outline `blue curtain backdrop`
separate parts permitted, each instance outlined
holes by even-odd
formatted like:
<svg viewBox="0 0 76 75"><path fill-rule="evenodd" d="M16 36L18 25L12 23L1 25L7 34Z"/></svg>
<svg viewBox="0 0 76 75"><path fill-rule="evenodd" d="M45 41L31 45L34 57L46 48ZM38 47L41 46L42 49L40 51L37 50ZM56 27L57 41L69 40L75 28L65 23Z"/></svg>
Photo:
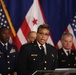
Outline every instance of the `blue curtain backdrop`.
<svg viewBox="0 0 76 75"><path fill-rule="evenodd" d="M74 16L76 11L76 0L40 0L40 2L42 9L44 13L44 18L45 16L46 23L50 25L50 29L55 46L56 44L60 38L62 34L67 27L69 23L70 23ZM28 11L30 7L33 2L33 0L4 0L5 4L10 16L14 27L16 31L17 32L24 19L24 18Z"/></svg>

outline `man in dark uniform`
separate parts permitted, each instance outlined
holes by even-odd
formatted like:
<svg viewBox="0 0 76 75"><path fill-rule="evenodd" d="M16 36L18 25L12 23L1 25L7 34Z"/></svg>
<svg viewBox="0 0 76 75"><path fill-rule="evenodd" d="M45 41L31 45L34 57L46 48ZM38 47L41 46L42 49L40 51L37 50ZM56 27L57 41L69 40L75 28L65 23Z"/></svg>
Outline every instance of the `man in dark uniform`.
<svg viewBox="0 0 76 75"><path fill-rule="evenodd" d="M57 66L57 52L55 48L56 47L51 46L51 45L46 43L47 40L49 36L50 32L49 26L46 24L42 24L44 25L40 25L38 28L37 32L37 36L36 40L32 43L29 43L22 45L20 50L18 64L18 75L32 75L32 73L33 73L37 70L54 70Z"/></svg>
<svg viewBox="0 0 76 75"><path fill-rule="evenodd" d="M63 33L61 41L62 43L62 48L58 50L58 67L61 68L76 68L76 51L74 50L72 50L73 39L73 35L72 34L67 32L68 33Z"/></svg>
<svg viewBox="0 0 76 75"><path fill-rule="evenodd" d="M16 46L12 44L9 43L8 40L9 42L10 33L9 28L6 26L0 26L0 75L14 75L16 66L17 64L18 50Z"/></svg>

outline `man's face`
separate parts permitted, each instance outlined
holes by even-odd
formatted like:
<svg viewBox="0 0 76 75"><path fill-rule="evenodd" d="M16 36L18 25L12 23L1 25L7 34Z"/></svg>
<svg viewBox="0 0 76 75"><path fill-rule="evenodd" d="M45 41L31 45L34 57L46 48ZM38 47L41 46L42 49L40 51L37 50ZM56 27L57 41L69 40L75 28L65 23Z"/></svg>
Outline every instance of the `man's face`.
<svg viewBox="0 0 76 75"><path fill-rule="evenodd" d="M38 33L37 34L37 40L41 45L45 44L48 39L49 35L49 30L45 29L40 29Z"/></svg>
<svg viewBox="0 0 76 75"><path fill-rule="evenodd" d="M0 39L3 43L7 43L9 40L10 34L9 29L5 28L4 27L1 31L0 35Z"/></svg>
<svg viewBox="0 0 76 75"><path fill-rule="evenodd" d="M34 42L36 38L36 32L31 32L33 33L30 33L28 40L28 42Z"/></svg>
<svg viewBox="0 0 76 75"><path fill-rule="evenodd" d="M62 46L66 49L68 50L72 48L73 38L72 36L64 36L62 42Z"/></svg>

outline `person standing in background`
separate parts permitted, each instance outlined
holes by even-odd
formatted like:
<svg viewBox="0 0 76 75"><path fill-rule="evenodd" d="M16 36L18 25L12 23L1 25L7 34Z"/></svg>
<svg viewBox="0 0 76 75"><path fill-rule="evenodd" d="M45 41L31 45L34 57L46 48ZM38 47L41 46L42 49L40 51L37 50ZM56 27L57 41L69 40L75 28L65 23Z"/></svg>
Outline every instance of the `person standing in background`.
<svg viewBox="0 0 76 75"><path fill-rule="evenodd" d="M37 35L35 31L30 31L28 35L28 43L33 42L34 42L36 38L36 34Z"/></svg>
<svg viewBox="0 0 76 75"><path fill-rule="evenodd" d="M62 48L58 50L58 67L61 68L76 68L76 51L74 50L72 50L73 40L73 35L70 33L69 32L65 32L65 34L64 32L61 39L62 47Z"/></svg>
<svg viewBox="0 0 76 75"><path fill-rule="evenodd" d="M18 68L17 69L18 75L31 75L37 70L54 70L57 66L57 52L55 48L56 47L54 47L51 45L45 42L49 39L48 38L50 33L50 29L48 25L47 24L43 24L38 27L36 40L32 43L30 43L22 45L19 53L18 64Z"/></svg>
<svg viewBox="0 0 76 75"><path fill-rule="evenodd" d="M16 46L12 44L9 43L10 33L9 28L6 26L0 26L0 75L14 75L16 71L17 62L18 54L18 50Z"/></svg>

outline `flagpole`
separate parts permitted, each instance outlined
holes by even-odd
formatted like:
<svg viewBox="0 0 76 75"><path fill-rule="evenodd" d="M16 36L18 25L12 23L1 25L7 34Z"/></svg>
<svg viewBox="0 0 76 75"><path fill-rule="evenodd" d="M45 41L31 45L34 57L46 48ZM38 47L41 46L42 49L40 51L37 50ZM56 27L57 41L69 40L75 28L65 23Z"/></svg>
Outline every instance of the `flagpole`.
<svg viewBox="0 0 76 75"><path fill-rule="evenodd" d="M10 17L6 9L6 7L3 1L4 0L0 0L1 3L4 11L9 24L15 38L16 34L16 33L11 21Z"/></svg>

